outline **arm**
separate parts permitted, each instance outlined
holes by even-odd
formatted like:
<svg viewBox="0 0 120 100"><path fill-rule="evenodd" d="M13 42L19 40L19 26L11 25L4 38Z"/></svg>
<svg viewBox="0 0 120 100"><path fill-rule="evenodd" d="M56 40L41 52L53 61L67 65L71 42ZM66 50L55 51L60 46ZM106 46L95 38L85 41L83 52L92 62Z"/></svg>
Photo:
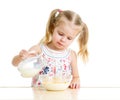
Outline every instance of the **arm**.
<svg viewBox="0 0 120 100"><path fill-rule="evenodd" d="M38 45L34 45L36 46L32 46L28 51L26 50L21 50L19 54L15 56L12 60L12 64L15 66L19 66L17 65L23 60L27 58L32 57L38 54L40 54L41 50L40 51L40 46Z"/></svg>
<svg viewBox="0 0 120 100"><path fill-rule="evenodd" d="M77 56L75 52L73 50L71 53L72 62L71 60L72 71L72 75L73 77L71 82L70 87L71 88L75 89L76 87L76 89L79 88L80 88L80 82L78 69L77 64Z"/></svg>

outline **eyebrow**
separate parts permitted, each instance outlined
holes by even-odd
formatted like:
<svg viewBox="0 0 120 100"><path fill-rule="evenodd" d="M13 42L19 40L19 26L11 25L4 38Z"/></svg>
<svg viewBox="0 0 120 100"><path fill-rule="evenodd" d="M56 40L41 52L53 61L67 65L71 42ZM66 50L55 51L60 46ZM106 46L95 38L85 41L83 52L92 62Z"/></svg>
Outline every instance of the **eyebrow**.
<svg viewBox="0 0 120 100"><path fill-rule="evenodd" d="M59 26L58 32L60 32L64 34L68 34L70 38L74 39L76 36L71 35L71 33L64 33L64 29L60 27Z"/></svg>
<svg viewBox="0 0 120 100"><path fill-rule="evenodd" d="M76 38L72 36L74 35L68 35L70 36L66 36L72 39ZM59 30L57 31L63 34L65 34L67 33L62 32L64 31ZM69 33L66 34L70 34L71 33Z"/></svg>

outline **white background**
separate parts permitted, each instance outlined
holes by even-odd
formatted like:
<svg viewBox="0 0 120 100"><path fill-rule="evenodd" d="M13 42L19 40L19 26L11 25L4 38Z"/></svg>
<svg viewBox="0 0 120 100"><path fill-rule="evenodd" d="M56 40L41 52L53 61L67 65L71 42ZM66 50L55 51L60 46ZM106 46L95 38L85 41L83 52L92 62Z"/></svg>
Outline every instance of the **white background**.
<svg viewBox="0 0 120 100"><path fill-rule="evenodd" d="M59 8L65 10L67 9L72 10L78 13L81 17L84 22L88 25L89 31L89 40L88 47L90 55L89 56L89 61L85 66L79 58L78 61L78 66L80 74L81 82L81 87L120 87L120 63L119 59L120 55L120 50L119 45L120 41L119 36L120 32L119 28L120 20L119 10L120 8L119 4L119 0L58 0L60 1L54 0L42 0L44 1L38 0L0 0L0 86L6 87L9 86L30 86L31 84L31 79L29 79L21 77L16 67L12 66L11 62L13 57L18 54L21 49L28 49L35 44L38 43L44 34L45 33L46 23L48 19L50 13L52 9ZM77 49L77 45L75 41L71 46L75 50Z"/></svg>

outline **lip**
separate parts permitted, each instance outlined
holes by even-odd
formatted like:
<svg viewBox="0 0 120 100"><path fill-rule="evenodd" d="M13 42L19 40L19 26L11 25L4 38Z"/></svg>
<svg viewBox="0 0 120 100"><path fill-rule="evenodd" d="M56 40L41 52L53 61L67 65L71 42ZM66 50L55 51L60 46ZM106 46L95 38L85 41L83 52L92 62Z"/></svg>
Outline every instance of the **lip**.
<svg viewBox="0 0 120 100"><path fill-rule="evenodd" d="M58 42L56 43L60 46L61 46L65 47L64 46L62 43Z"/></svg>

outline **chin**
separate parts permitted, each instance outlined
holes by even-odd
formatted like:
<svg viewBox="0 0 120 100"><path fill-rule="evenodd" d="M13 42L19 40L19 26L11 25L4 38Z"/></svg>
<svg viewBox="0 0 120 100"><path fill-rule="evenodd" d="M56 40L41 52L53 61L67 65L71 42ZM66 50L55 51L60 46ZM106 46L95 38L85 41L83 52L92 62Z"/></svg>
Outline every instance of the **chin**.
<svg viewBox="0 0 120 100"><path fill-rule="evenodd" d="M58 47L59 50L65 50L67 48L62 47Z"/></svg>
<svg viewBox="0 0 120 100"><path fill-rule="evenodd" d="M56 44L56 46L55 46L57 50L65 50L67 48L63 46L64 45Z"/></svg>

